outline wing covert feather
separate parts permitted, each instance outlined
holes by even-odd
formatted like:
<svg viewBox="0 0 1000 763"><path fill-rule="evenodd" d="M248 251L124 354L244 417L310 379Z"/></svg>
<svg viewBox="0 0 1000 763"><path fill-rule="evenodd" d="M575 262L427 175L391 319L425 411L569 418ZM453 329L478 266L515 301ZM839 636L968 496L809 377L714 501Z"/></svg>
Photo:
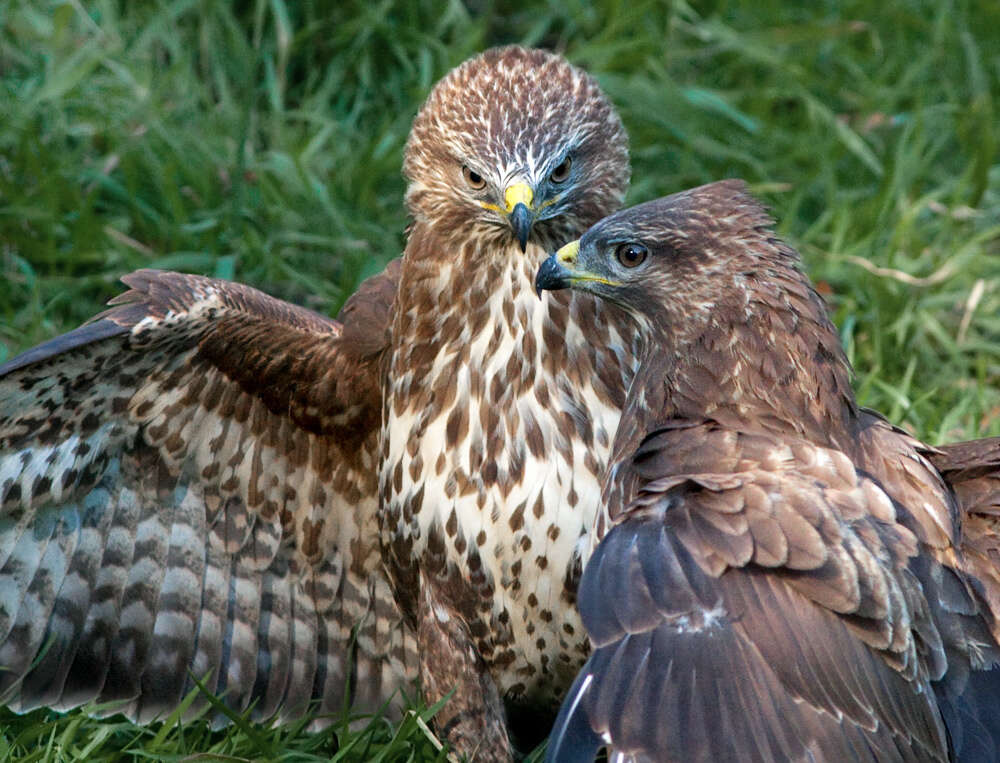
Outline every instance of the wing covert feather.
<svg viewBox="0 0 1000 763"><path fill-rule="evenodd" d="M549 760L564 760L560 739L575 756L587 738L592 749L608 743L623 760L945 760L950 747L932 686L946 668L945 647L924 600L916 534L899 522L893 501L871 477L859 471L837 451L791 437L733 432L707 422L671 425L646 437L632 461L614 472L609 515L618 522L598 546L583 575L577 602L595 648L557 719ZM583 717L594 736L582 738Z"/></svg>
<svg viewBox="0 0 1000 763"><path fill-rule="evenodd" d="M774 760L931 760L946 748L945 733L926 676L918 680L923 690L914 692L909 680L856 637L839 615L810 601L781 576L758 568L732 569L713 579L658 516L627 520L611 530L586 568L580 591L580 607L589 633L602 635L556 720L548 761L590 760L581 751L581 726L593 730L586 753L610 742L621 760L650 761L685 760L769 761ZM608 604L636 585L655 592L657 622L649 623L648 611L636 611L637 618L623 618L617 607L612 622Z"/></svg>
<svg viewBox="0 0 1000 763"><path fill-rule="evenodd" d="M963 569L980 582L983 595L993 613L1000 613L1000 439L996 437L939 446L928 450L926 455L954 491L957 498L960 514L962 555L960 559ZM993 636L1000 641L1000 616L993 621Z"/></svg>

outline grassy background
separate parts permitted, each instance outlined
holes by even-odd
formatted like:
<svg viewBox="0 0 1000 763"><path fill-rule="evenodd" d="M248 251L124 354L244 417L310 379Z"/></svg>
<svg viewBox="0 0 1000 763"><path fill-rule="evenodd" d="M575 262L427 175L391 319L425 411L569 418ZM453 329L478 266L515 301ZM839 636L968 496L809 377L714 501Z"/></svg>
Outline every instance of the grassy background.
<svg viewBox="0 0 1000 763"><path fill-rule="evenodd" d="M433 83L458 62L492 44L518 42L555 48L596 75L623 115L633 141L633 203L723 177L742 176L772 205L781 232L800 249L830 303L853 362L861 401L932 442L1000 433L1000 164L997 153L1000 82L1000 4L909 0L800 3L762 0L663 3L638 0L548 0L527 11L515 3L483 0L282 0L138 2L67 2L0 0L0 360L89 318L119 288L117 277L138 267L160 267L234 278L332 315L361 279L379 270L403 245L401 153L411 119ZM335 736L308 737L289 727L213 735L201 727L141 729L126 724L36 713L23 719L0 715L0 759L175 758L202 752L221 760L330 758ZM343 760L431 760L438 754L413 719L395 734L379 723L362 735L342 734Z"/></svg>

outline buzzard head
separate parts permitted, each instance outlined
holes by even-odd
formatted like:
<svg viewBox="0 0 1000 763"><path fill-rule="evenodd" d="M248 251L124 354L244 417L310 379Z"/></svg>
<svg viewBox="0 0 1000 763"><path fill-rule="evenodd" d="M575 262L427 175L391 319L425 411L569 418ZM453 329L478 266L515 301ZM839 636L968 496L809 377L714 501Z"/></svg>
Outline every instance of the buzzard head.
<svg viewBox="0 0 1000 763"><path fill-rule="evenodd" d="M742 311L741 305L753 298L755 275L786 256L769 231L771 221L759 203L747 194L743 182L731 180L714 183L626 209L601 220L576 241L567 244L546 259L536 275L536 291L569 288L586 291L621 305L643 325L653 324L666 329L697 324L699 314L711 320L721 312Z"/></svg>
<svg viewBox="0 0 1000 763"><path fill-rule="evenodd" d="M511 46L491 49L457 67L435 86L414 122L405 153L404 172L409 181L406 202L414 221L431 225L439 236L462 242L473 238L503 245L516 243L524 252L530 239L548 248L572 238L621 204L629 179L627 138L619 117L592 77L553 53Z"/></svg>

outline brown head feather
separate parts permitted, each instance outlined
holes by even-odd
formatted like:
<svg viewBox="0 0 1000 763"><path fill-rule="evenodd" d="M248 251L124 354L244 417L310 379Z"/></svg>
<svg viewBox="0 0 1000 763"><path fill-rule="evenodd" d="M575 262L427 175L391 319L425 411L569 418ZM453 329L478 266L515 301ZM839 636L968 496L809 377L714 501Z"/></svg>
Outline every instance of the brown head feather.
<svg viewBox="0 0 1000 763"><path fill-rule="evenodd" d="M567 231L581 231L621 203L629 181L627 137L618 115L593 78L554 53L515 46L491 49L457 67L436 85L415 120L405 152L404 173L410 182L407 194L407 208L417 221L433 221L438 237L464 239L481 232L493 239L511 240L505 220L479 202L503 206L505 187L514 182L525 182L535 190L536 205L559 198L540 211L534 234L540 242L563 243ZM567 157L571 159L570 177L561 183L549 183L550 174ZM466 166L486 182L481 191L470 187L462 175Z"/></svg>

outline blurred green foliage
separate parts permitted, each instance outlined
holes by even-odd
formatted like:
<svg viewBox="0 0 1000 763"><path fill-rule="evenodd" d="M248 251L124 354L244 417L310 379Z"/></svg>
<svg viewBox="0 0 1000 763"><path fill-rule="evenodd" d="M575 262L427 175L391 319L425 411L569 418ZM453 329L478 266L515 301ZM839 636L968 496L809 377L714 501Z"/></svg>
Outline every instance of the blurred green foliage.
<svg viewBox="0 0 1000 763"><path fill-rule="evenodd" d="M633 203L723 177L743 176L772 207L780 232L804 253L808 270L828 297L856 371L860 399L931 442L1000 433L1000 167L997 150L1000 89L1000 5L991 0L863 2L546 0L529 7L499 0L276 0L147 2L0 0L0 359L88 319L119 289L118 276L140 267L159 267L233 278L332 315L361 280L402 251L406 222L400 164L409 123L432 84L454 65L487 46L511 42L554 48L596 75L621 112L632 139ZM121 754L159 758L209 750L208 731L187 732L142 753L153 733L71 715L44 727L8 720L0 734L0 761ZM265 750L238 736L219 756L309 759L316 739L277 729ZM387 743L387 759L428 759L420 729L410 742ZM371 759L371 748L352 759Z"/></svg>

